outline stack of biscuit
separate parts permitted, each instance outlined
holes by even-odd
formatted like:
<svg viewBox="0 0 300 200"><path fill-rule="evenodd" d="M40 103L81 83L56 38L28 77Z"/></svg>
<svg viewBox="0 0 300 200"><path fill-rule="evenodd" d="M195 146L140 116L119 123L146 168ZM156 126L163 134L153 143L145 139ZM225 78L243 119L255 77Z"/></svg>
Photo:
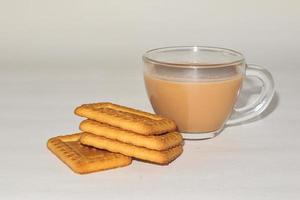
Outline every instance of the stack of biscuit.
<svg viewBox="0 0 300 200"><path fill-rule="evenodd" d="M83 171L81 165L77 166L68 161L57 154L56 147L51 146L53 140L62 139L58 137L50 139L48 143L49 149L53 152L76 172L85 173L129 165L131 162L131 157L141 160L159 164L168 164L179 156L183 152L182 143L183 140L181 134L177 132L175 123L171 120L156 115L130 108L110 103L95 103L93 104L85 104L75 109L75 114L86 118L88 118L80 123L80 128L83 132L75 135L76 144L87 152L93 151L95 155L98 153L102 154L105 153L110 155L110 162L104 166L100 162L106 159L97 160L98 164L88 169L87 164ZM64 146L70 146L69 144Z"/></svg>

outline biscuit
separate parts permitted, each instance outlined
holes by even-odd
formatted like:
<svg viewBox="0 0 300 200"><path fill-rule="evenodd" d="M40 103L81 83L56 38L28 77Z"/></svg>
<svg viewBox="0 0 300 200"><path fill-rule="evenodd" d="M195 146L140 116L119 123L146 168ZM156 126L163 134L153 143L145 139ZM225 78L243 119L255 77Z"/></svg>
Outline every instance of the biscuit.
<svg viewBox="0 0 300 200"><path fill-rule="evenodd" d="M183 141L181 134L177 132L170 132L165 134L159 135L143 135L135 133L131 131L126 130L106 124L91 120L84 120L80 125L80 129L84 132L88 132L108 138L108 139L117 140L121 142L132 144L136 146L147 147L145 148L156 150L165 150L178 145Z"/></svg>
<svg viewBox="0 0 300 200"><path fill-rule="evenodd" d="M105 149L112 152L118 153L143 160L148 161L155 163L162 164L167 164L178 157L182 152L183 150L182 145L179 145L174 147L167 150L161 151L153 150L142 147L140 147L115 140L113 140L100 136L90 133L88 133L84 132L81 137L80 142L83 144L91 146L102 149Z"/></svg>
<svg viewBox="0 0 300 200"><path fill-rule="evenodd" d="M76 134L73 134L64 136L60 136L49 139L47 143L49 150L53 152L57 157L67 165L75 172L81 174L89 173L97 171L103 170L125 166L130 164L132 160L131 158L121 154L109 152L105 150L101 150L91 147L85 146L80 144L79 140L81 136L81 132Z"/></svg>
<svg viewBox="0 0 300 200"><path fill-rule="evenodd" d="M145 135L149 135L160 134L176 130L176 124L171 120L167 119L160 116L130 108L110 103L95 103L93 104L84 104L76 108L74 112L77 115L91 119L117 127L135 132L141 134Z"/></svg>

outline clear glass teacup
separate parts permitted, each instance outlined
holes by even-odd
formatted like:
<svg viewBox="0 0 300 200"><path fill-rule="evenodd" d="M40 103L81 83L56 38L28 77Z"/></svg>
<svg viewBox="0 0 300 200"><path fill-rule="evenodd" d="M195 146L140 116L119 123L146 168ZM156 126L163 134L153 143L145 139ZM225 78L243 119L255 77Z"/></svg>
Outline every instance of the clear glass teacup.
<svg viewBox="0 0 300 200"><path fill-rule="evenodd" d="M244 56L240 53L236 51L224 48L201 46L177 46L173 47L167 47L150 50L143 55L144 67L144 80L148 96L156 114L175 120L179 131L183 133L185 139L197 139L210 138L216 135L227 125L237 124L253 118L261 114L268 106L274 94L274 82L272 76L265 68L255 65L246 64ZM240 108L236 108L235 106L242 84L246 77L256 77L256 80L262 82L262 90L255 102ZM235 110L235 115L230 114Z"/></svg>

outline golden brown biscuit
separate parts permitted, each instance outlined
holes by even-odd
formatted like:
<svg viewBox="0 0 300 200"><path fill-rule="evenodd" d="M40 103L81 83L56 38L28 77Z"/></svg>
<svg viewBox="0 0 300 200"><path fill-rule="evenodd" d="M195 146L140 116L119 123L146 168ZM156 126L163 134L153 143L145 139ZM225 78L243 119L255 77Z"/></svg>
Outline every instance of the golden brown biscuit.
<svg viewBox="0 0 300 200"><path fill-rule="evenodd" d="M55 137L48 140L47 145L50 151L51 151L61 160L70 167L75 173L83 174L103 170L125 166L130 164L132 160L130 157L125 156L121 154L109 152L105 150L102 150L80 144L79 140L81 136L81 132L76 134Z"/></svg>
<svg viewBox="0 0 300 200"><path fill-rule="evenodd" d="M160 134L176 130L176 124L171 120L152 114L134 109L114 104L110 103L95 103L93 104L85 104L76 108L75 110L75 114L104 123L117 127L135 132L140 134L147 135Z"/></svg>
<svg viewBox="0 0 300 200"><path fill-rule="evenodd" d="M91 146L102 149L105 149L109 151L118 153L143 160L149 161L154 163L163 164L167 164L169 163L176 158L181 154L183 150L182 145L179 145L174 147L167 150L161 151L153 150L142 147L140 147L122 142L116 140L112 140L104 137L89 133L84 132L81 137L80 142L83 144Z"/></svg>
<svg viewBox="0 0 300 200"><path fill-rule="evenodd" d="M181 134L177 132L170 132L165 134L159 135L143 135L135 133L134 132L111 126L107 124L102 123L92 120L84 120L80 125L80 129L84 132L88 132L105 137L109 139L116 140L126 143L132 144L138 146L144 147L155 150L165 150L178 145L183 141Z"/></svg>

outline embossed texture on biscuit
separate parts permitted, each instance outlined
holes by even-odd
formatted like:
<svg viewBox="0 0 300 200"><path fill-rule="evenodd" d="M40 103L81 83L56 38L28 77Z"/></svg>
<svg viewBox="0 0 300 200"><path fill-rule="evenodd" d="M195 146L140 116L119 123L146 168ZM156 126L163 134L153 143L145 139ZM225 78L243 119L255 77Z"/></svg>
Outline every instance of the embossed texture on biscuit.
<svg viewBox="0 0 300 200"><path fill-rule="evenodd" d="M160 116L138 110L110 103L94 103L92 104L84 104L76 108L74 112L78 115L84 117L114 126L135 132L141 134L145 135L149 135L160 134L176 130L176 124L172 120L164 118Z"/></svg>
<svg viewBox="0 0 300 200"><path fill-rule="evenodd" d="M113 168L125 166L130 164L132 160L131 158L118 153L114 153L103 150L98 149L80 144L79 140L81 136L81 133L77 133L75 134L55 137L48 140L47 145L50 151L54 153L55 155L75 172L81 174L89 173Z"/></svg>
<svg viewBox="0 0 300 200"><path fill-rule="evenodd" d="M140 147L122 142L116 140L112 140L107 138L90 133L83 132L80 142L86 145L87 145L102 149L105 149L112 152L121 153L121 154L147 161L160 164L167 164L174 160L175 159L181 154L183 150L182 145L179 145L166 150L161 151L153 150L142 147Z"/></svg>
<svg viewBox="0 0 300 200"><path fill-rule="evenodd" d="M132 144L138 146L144 147L155 150L165 150L178 145L183 141L181 134L177 132L169 132L164 134L158 135L143 135L127 130L126 130L103 123L92 120L85 120L80 123L80 128L83 132L87 132L106 137L107 138L120 141L126 143Z"/></svg>

